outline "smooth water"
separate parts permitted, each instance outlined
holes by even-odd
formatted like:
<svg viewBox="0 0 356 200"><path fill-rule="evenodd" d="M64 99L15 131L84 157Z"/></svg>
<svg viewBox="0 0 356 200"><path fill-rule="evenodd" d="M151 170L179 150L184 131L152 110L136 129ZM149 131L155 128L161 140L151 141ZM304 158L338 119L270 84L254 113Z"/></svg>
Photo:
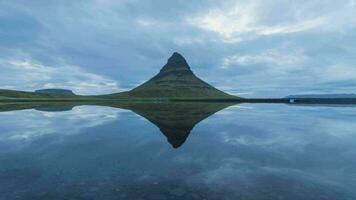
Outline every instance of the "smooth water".
<svg viewBox="0 0 356 200"><path fill-rule="evenodd" d="M155 104L153 105L126 105L121 108L98 106L61 106L57 109L52 106L29 106L37 109L17 110L27 106L3 106L0 115L0 200L23 199L149 199L155 200L176 199L230 199L235 200L274 199L302 200L317 199L356 199L356 107L294 106L282 104L241 104L237 105L219 104Z"/></svg>

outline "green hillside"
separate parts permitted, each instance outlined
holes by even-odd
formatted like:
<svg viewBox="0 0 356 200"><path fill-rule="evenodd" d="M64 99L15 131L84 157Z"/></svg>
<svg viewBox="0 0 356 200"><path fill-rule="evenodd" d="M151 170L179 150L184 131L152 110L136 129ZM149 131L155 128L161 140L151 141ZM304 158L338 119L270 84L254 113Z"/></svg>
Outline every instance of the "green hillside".
<svg viewBox="0 0 356 200"><path fill-rule="evenodd" d="M0 89L0 98L56 98L61 97L59 98L72 97L76 95L57 94L53 93L41 93L31 92L19 91L3 89Z"/></svg>
<svg viewBox="0 0 356 200"><path fill-rule="evenodd" d="M147 98L160 98L164 99L171 98L194 99L194 98L198 99L205 98L209 99L213 99L238 98L228 94L217 89L213 87L209 84L200 79L193 73L185 59L178 53L174 53L168 60L167 64L163 66L163 67L158 74L146 82L130 91L123 93L113 94L113 96L122 97Z"/></svg>
<svg viewBox="0 0 356 200"><path fill-rule="evenodd" d="M94 99L98 100L100 96L83 96L72 94L71 94L55 93L57 92L51 93L33 92L21 91L2 89L0 89L0 101L58 101L63 100L67 101L76 100L90 100Z"/></svg>

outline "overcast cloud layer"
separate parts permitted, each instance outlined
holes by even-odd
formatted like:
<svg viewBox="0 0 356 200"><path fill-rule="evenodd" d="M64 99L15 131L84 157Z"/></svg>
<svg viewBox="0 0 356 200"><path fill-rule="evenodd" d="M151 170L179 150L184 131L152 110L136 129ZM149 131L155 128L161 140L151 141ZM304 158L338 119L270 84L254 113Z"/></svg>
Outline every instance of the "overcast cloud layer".
<svg viewBox="0 0 356 200"><path fill-rule="evenodd" d="M129 89L156 74L173 52L177 51L184 55L196 74L208 82L228 92L244 96L269 97L276 97L299 93L356 93L356 0L350 0L314 0L306 1L286 0L242 0L210 1L205 0L185 1L149 0L145 1L133 0L85 0L69 1L39 0L35 1L21 0L6 1L0 0L0 88L31 90L42 88L67 88L82 94L110 93Z"/></svg>

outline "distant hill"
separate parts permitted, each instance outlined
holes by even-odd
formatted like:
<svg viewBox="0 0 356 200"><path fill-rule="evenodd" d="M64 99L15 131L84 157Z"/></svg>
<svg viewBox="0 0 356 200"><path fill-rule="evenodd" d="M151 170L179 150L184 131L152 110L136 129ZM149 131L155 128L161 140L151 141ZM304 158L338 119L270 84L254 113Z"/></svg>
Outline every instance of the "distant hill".
<svg viewBox="0 0 356 200"><path fill-rule="evenodd" d="M152 78L146 82L128 92L113 94L113 96L122 96L138 98L199 98L208 98L206 99L215 98L217 99L222 98L222 99L229 98L238 98L228 94L215 88L209 84L200 79L193 73L184 57L178 53L176 51L168 60L159 73Z"/></svg>
<svg viewBox="0 0 356 200"><path fill-rule="evenodd" d="M285 97L285 98L290 99L290 98L299 99L303 98L318 99L336 99L338 98L343 99L352 98L356 98L356 94L309 94L303 95L303 94L301 95L290 95Z"/></svg>
<svg viewBox="0 0 356 200"><path fill-rule="evenodd" d="M41 90L36 90L35 93L48 94L54 94L69 95L75 95L71 90L63 89L39 89Z"/></svg>
<svg viewBox="0 0 356 200"><path fill-rule="evenodd" d="M72 93L71 95L59 93L46 93L36 92L18 91L14 90L0 89L0 100L13 99L47 99L66 98L77 98L80 97Z"/></svg>

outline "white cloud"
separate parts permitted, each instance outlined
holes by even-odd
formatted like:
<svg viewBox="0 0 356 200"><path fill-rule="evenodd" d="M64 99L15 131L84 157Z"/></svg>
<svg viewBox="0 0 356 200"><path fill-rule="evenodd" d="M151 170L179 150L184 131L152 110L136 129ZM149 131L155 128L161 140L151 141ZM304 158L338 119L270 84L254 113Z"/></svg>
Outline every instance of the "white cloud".
<svg viewBox="0 0 356 200"><path fill-rule="evenodd" d="M186 18L188 23L204 29L216 32L226 37L231 37L234 33L238 32L239 33L252 31L251 25L255 20L255 12L254 12L256 4L251 2L252 3L247 4L243 7L238 5L228 10L214 9L207 13L200 16L190 17Z"/></svg>
<svg viewBox="0 0 356 200"><path fill-rule="evenodd" d="M348 5L351 7L355 7L356 5L356 1L354 0L350 0Z"/></svg>
<svg viewBox="0 0 356 200"><path fill-rule="evenodd" d="M254 39L262 36L294 33L308 31L339 31L341 27L355 26L354 9L354 1L336 3L343 6L335 6L335 2L311 2L305 3L289 2L291 3L268 1L254 0L252 1L245 1L233 2L229 1L228 6L224 6L212 9L208 12L200 13L196 15L187 17L187 23L205 30L214 32L222 36L223 41L228 42L240 42L246 40Z"/></svg>
<svg viewBox="0 0 356 200"><path fill-rule="evenodd" d="M239 54L228 57L223 60L222 68L227 68L232 67L236 65L240 66L243 65L249 65L260 64L271 65L277 67L283 67L284 69L288 69L302 67L303 63L308 60L308 56L305 53L303 49L299 48L291 48L287 46L282 46L277 48L265 50L261 52L254 54Z"/></svg>
<svg viewBox="0 0 356 200"><path fill-rule="evenodd" d="M150 27L156 25L156 22L152 20L146 19L137 19L136 22L141 26L146 27Z"/></svg>
<svg viewBox="0 0 356 200"><path fill-rule="evenodd" d="M206 38L200 37L177 37L173 39L174 43L180 46L195 44L204 44Z"/></svg>
<svg viewBox="0 0 356 200"><path fill-rule="evenodd" d="M1 87L4 88L4 85L12 85L11 89L26 90L30 90L30 91L43 88L61 88L70 89L79 94L99 94L117 92L120 90L117 82L106 77L85 71L82 67L63 64L58 66L54 66L44 65L32 60L27 59L23 60L19 59L9 59L5 60L0 60L0 67L3 77L0 81Z"/></svg>
<svg viewBox="0 0 356 200"><path fill-rule="evenodd" d="M313 29L321 26L328 21L323 17L318 17L320 18L303 20L295 23L288 24L284 24L273 26L268 27L268 26L263 27L259 27L257 30L257 34L260 35L264 35L283 34L300 32Z"/></svg>
<svg viewBox="0 0 356 200"><path fill-rule="evenodd" d="M336 64L338 65L333 65L325 67L320 74L320 72L319 71L321 81L344 81L355 80L356 82L356 66L352 66L348 65Z"/></svg>

